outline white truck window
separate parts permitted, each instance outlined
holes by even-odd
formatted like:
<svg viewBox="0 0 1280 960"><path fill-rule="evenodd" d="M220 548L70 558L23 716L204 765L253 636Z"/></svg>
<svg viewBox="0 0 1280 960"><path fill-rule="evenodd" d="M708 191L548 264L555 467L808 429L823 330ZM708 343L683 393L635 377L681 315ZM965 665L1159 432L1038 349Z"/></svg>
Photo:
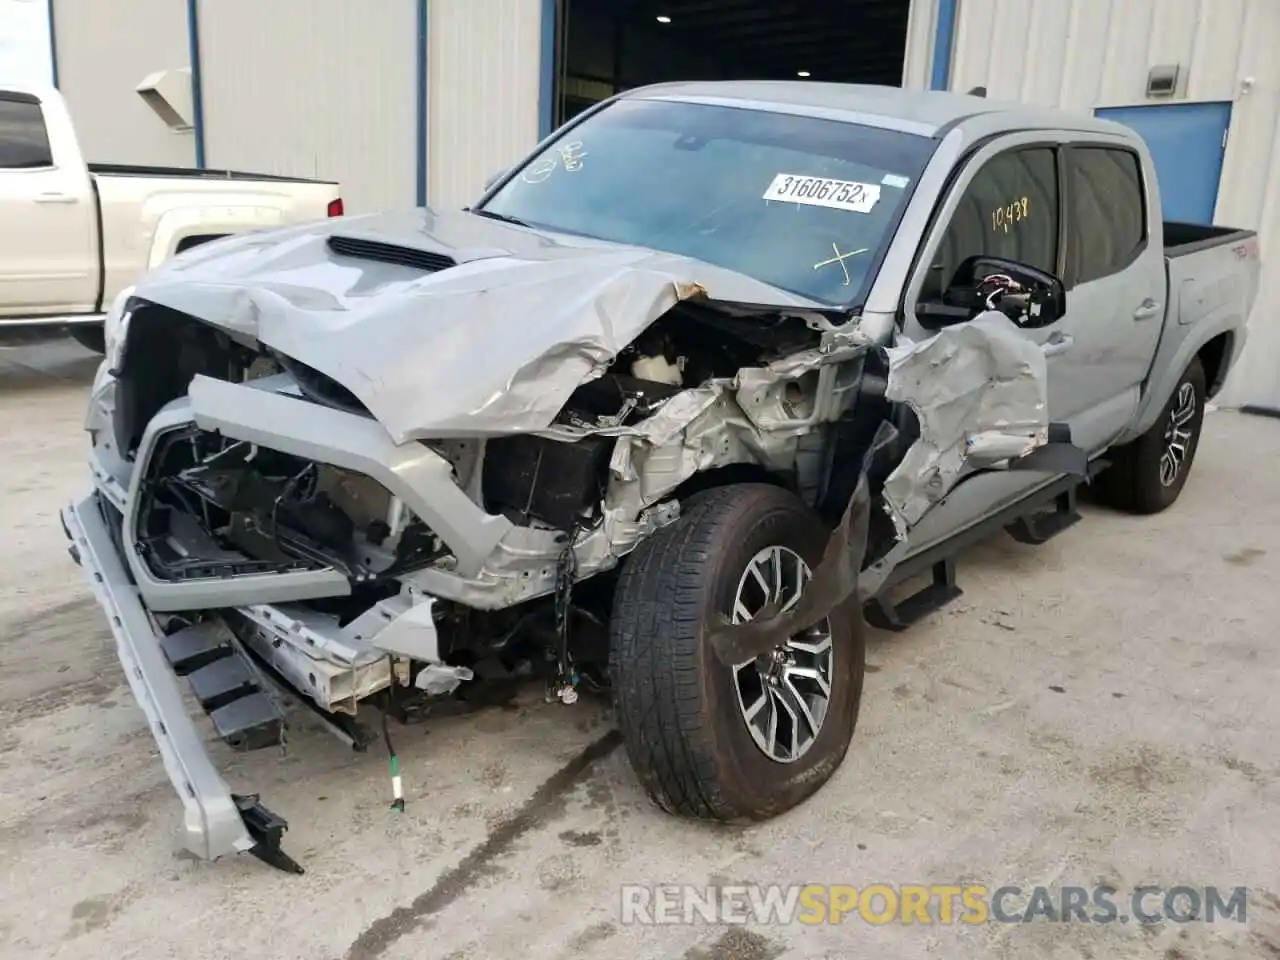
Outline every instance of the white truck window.
<svg viewBox="0 0 1280 960"><path fill-rule="evenodd" d="M22 169L48 167L53 165L52 154L42 113L38 100L30 95L0 92L0 169Z"/></svg>
<svg viewBox="0 0 1280 960"><path fill-rule="evenodd" d="M1144 247L1147 238L1145 199L1138 157L1132 151L1099 147L1073 147L1069 152L1067 164L1068 200L1068 242L1066 279L1069 286L1109 276L1128 267Z"/></svg>

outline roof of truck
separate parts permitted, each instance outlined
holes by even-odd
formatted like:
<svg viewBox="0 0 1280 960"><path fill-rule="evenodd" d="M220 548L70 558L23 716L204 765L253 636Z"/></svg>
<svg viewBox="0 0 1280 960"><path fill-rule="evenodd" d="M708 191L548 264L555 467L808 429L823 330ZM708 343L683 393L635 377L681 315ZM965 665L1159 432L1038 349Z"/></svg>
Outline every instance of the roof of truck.
<svg viewBox="0 0 1280 960"><path fill-rule="evenodd" d="M917 90L886 86L798 81L710 81L665 83L632 89L623 96L636 98L696 100L702 102L734 102L836 116L843 119L930 135L974 116L1008 114L1011 127L1039 126L1113 133L1125 130L1117 124L1070 111L947 92Z"/></svg>

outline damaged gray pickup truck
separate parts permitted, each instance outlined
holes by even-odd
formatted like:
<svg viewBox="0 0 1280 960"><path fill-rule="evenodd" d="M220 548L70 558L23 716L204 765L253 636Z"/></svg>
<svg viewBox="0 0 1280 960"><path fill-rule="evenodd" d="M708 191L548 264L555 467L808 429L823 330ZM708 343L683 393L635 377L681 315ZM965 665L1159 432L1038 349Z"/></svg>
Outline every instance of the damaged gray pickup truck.
<svg viewBox="0 0 1280 960"><path fill-rule="evenodd" d="M1153 513L1175 502L1192 466L1205 407L1240 351L1259 275L1257 239L1248 231L1162 222L1151 156L1132 131L1088 117L942 93L804 83L670 84L631 91L584 113L495 180L474 207L332 220L213 242L164 264L115 302L88 416L93 492L62 512L72 551L106 612L126 675L184 807L184 846L204 859L247 850L293 870L279 843L285 823L248 790L233 793L210 759L177 678L184 676L219 736L240 750L277 744L298 702L358 748L375 741L364 715L407 721L516 678L545 678L549 700L572 704L583 689L609 691L630 760L647 791L664 810L714 820L766 819L799 803L833 775L851 741L864 680L863 621L898 629L956 595L954 554L1000 527L1039 543L1076 520L1075 493L1087 481L1119 508ZM897 601L907 580L925 574L929 585Z"/></svg>

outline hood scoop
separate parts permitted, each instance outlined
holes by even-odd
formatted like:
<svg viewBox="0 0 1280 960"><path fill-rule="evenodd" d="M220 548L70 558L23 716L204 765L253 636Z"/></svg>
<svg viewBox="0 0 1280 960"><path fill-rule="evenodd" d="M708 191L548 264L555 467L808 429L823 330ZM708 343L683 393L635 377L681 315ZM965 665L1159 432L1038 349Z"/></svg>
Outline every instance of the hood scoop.
<svg viewBox="0 0 1280 960"><path fill-rule="evenodd" d="M356 237L333 235L327 241L329 250L336 255L380 262L407 267L430 273L438 272L456 266L458 262L446 254Z"/></svg>

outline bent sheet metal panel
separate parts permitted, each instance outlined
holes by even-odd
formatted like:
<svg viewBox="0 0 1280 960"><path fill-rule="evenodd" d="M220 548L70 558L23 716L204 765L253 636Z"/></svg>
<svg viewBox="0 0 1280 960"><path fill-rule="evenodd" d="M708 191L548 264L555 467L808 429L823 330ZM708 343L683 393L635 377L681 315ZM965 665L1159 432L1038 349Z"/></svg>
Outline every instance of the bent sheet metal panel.
<svg viewBox="0 0 1280 960"><path fill-rule="evenodd" d="M908 548L910 528L969 471L1007 460L1017 469L1018 459L1048 446L1047 368L1043 354L1005 315L990 310L971 322L944 329L928 340L890 350L888 398L908 403L918 416L921 434L885 483L884 500L898 534L898 544L869 572L864 584L859 584L872 504L864 473L877 451L894 437L894 428L883 424L863 462L863 476L830 539L808 589L790 610L765 609L753 620L740 624L720 623L711 630L709 639L722 663L737 664L769 650L819 620L853 596L863 600L873 593ZM1041 465L1028 458L1026 468L1039 469ZM1084 457L1075 458L1078 470L1084 470ZM1048 469L1057 469L1063 462L1056 459Z"/></svg>
<svg viewBox="0 0 1280 960"><path fill-rule="evenodd" d="M63 519L79 551L91 587L108 620L127 681L136 700L146 716L168 776L184 807L181 841L185 849L203 859L213 859L228 854L247 851L254 846L227 785L208 757L201 737L187 713L180 686L161 649L149 617L116 552L112 538L93 494L63 510Z"/></svg>

